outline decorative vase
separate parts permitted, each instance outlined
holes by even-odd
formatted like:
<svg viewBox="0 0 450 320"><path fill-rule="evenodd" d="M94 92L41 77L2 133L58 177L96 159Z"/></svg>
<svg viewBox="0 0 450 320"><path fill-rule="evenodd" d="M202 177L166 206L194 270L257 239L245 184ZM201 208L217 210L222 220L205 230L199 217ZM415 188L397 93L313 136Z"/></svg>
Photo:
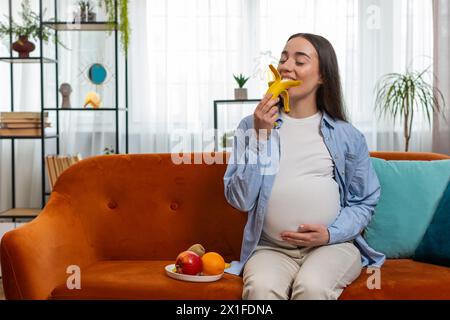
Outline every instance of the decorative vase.
<svg viewBox="0 0 450 320"><path fill-rule="evenodd" d="M234 90L235 96L235 100L247 100L247 88L235 88Z"/></svg>
<svg viewBox="0 0 450 320"><path fill-rule="evenodd" d="M35 49L35 45L32 42L28 41L28 36L19 36L19 40L18 40L12 44L12 49L17 52L19 53L19 58L29 58L29 53L33 51Z"/></svg>
<svg viewBox="0 0 450 320"><path fill-rule="evenodd" d="M96 22L96 13L92 12L89 12L88 15L88 22Z"/></svg>
<svg viewBox="0 0 450 320"><path fill-rule="evenodd" d="M80 11L80 12L76 14L75 13L74 21L80 20L77 22L96 22L96 13L91 11L81 10Z"/></svg>
<svg viewBox="0 0 450 320"><path fill-rule="evenodd" d="M82 11L81 11L79 15L78 15L80 18L80 22L87 22L87 20L86 13Z"/></svg>

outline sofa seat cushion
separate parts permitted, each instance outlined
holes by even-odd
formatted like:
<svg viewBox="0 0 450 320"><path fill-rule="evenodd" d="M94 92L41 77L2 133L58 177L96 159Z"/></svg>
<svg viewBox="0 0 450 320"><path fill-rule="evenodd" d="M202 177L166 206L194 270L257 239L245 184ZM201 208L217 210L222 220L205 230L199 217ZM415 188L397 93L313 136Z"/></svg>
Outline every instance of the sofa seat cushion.
<svg viewBox="0 0 450 320"><path fill-rule="evenodd" d="M68 289L65 282L58 286L51 293L51 299L163 299L171 300L186 299L198 299L205 300L209 299L224 300L241 299L243 285L241 277L225 273L219 281L204 283L198 283L182 281L171 278L166 275L164 267L174 261L101 261L85 268L81 268L81 289Z"/></svg>
<svg viewBox="0 0 450 320"><path fill-rule="evenodd" d="M380 271L381 277L381 290L375 289L369 290L367 286L367 279L373 275L367 273L366 269L363 269L359 278L346 288L340 297L343 300L352 300L356 299L367 300L381 300L385 299L394 300L398 299L413 300L422 299L426 300L433 299L441 299L445 300L450 299L450 268L436 265L419 262L408 259L387 259Z"/></svg>

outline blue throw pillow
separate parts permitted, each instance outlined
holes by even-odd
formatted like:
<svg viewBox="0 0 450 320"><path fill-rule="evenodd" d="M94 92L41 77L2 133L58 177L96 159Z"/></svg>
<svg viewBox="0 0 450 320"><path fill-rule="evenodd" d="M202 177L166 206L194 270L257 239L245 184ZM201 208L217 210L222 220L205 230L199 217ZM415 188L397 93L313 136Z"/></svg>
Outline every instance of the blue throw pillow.
<svg viewBox="0 0 450 320"><path fill-rule="evenodd" d="M434 216L421 242L416 250L413 258L416 260L450 267L450 181L442 197Z"/></svg>
<svg viewBox="0 0 450 320"><path fill-rule="evenodd" d="M423 237L431 221L448 182L450 178L450 160L422 161L388 161L376 158L371 158L372 163L380 182L381 188L381 195L374 214L371 221L365 230L364 237L370 246L374 249L385 254L389 258L411 258Z"/></svg>

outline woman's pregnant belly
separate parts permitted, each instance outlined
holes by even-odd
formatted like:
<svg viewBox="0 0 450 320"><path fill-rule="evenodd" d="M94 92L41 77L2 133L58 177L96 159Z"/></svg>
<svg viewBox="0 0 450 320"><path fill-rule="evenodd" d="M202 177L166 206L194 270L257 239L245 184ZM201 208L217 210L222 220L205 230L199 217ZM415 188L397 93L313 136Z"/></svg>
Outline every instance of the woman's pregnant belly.
<svg viewBox="0 0 450 320"><path fill-rule="evenodd" d="M280 233L284 231L292 231L296 232L301 224L317 224L328 225L332 223L338 215L340 207L340 197L338 185L334 179L330 177L304 177L300 179L285 180L282 185L275 183L274 184L268 204L263 229L265 237L273 241L281 241Z"/></svg>

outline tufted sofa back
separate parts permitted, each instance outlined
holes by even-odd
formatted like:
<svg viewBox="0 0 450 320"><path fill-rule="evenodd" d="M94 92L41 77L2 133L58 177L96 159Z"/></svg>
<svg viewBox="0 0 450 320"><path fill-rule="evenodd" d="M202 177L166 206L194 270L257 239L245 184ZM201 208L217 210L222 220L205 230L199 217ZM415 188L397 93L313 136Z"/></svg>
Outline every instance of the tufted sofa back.
<svg viewBox="0 0 450 320"><path fill-rule="evenodd" d="M247 213L242 213L231 207L224 198L223 177L226 167L225 157L230 154L216 153L216 159L221 159L223 164L174 164L171 154L141 154L97 156L86 159L67 169L56 182L53 193L66 200L70 209L61 214L74 215L82 229L75 232L82 232L99 259L172 259L181 251L196 243L202 243L207 250L220 252L227 260L238 260ZM436 160L446 156L433 153L371 152L371 156L392 160ZM203 154L190 154L190 163L202 158Z"/></svg>
<svg viewBox="0 0 450 320"><path fill-rule="evenodd" d="M65 171L55 184L53 193L63 197L69 202L72 214L77 215L88 242L100 259L118 259L123 260L146 259L174 259L179 252L185 250L194 243L202 243L208 251L216 251L222 254L226 260L239 260L243 231L246 220L246 213L242 213L231 207L226 201L224 196L223 177L227 164L174 164L170 154L133 154L131 155L111 155L91 157L76 164ZM226 154L217 154L224 158Z"/></svg>

